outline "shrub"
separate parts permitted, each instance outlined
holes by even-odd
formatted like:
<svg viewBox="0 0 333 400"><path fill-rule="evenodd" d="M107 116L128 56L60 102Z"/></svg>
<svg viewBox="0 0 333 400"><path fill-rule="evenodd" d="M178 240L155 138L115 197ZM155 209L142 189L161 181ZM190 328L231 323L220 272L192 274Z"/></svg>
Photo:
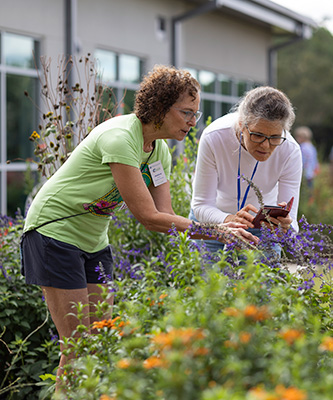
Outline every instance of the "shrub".
<svg viewBox="0 0 333 400"><path fill-rule="evenodd" d="M19 247L19 242L22 231L23 223L22 217L11 218L0 216L0 249L1 253L0 270L0 358L0 396L4 393L9 396L9 388L11 395L8 399L37 399L36 383L40 381L41 372L46 370L52 372L57 365L57 361L59 350L56 339L52 338L52 332L56 332L54 327L48 316L48 312L39 287L26 285L23 277L20 272Z"/></svg>
<svg viewBox="0 0 333 400"><path fill-rule="evenodd" d="M333 364L333 335L330 308L323 303L320 294L313 289L299 290L302 281L283 268L272 268L255 261L253 251L242 253L242 265L233 266L234 279L224 275L224 270L231 267L225 255L211 268L203 272L200 263L200 254L190 246L189 238L185 232L174 238L175 244L166 256L170 263L170 278L166 281L157 283L151 268L144 269L139 291L128 291L123 281L117 299L113 321L102 321L97 327L98 333L89 337L82 335L82 340L72 342L76 354L82 354L64 377L67 387L66 393L55 398L82 399L159 399L184 400L229 398L233 399L268 399L270 395L282 400L287 392L300 396L289 398L329 399L333 386L333 377L331 371ZM131 278L125 278L127 282L131 285Z"/></svg>

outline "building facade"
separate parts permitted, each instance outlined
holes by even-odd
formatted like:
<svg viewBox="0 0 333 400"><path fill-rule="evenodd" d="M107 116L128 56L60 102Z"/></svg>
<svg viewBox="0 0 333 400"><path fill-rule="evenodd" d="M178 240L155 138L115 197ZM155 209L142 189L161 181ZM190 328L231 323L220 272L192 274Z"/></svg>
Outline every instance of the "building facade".
<svg viewBox="0 0 333 400"><path fill-rule="evenodd" d="M0 213L14 216L18 207L23 211L29 179L34 179L36 164L25 161L33 158L33 148L29 138L33 131L37 131L42 112L46 111L40 101L40 56L50 60L53 77L57 76L57 64L63 56L71 55L78 58L89 54L97 61L102 81L112 87L117 99L122 99L116 112L123 113L131 112L134 95L142 76L156 64L174 65L188 69L202 84L202 98L201 109L204 113L203 122L210 116L214 118L227 113L245 91L257 85L274 84L274 71L276 51L280 47L308 37L314 25L313 21L267 0L95 0L12 0L1 2L0 25Z"/></svg>

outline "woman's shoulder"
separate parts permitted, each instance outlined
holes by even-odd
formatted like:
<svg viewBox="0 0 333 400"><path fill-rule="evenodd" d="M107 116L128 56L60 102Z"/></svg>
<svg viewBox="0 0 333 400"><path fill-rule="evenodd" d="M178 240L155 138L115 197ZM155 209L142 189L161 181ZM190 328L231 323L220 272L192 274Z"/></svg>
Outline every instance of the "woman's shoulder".
<svg viewBox="0 0 333 400"><path fill-rule="evenodd" d="M237 120L237 116L234 112L233 114L227 114L215 120L208 126L204 130L200 138L200 142L202 139L203 141L207 140L214 143L221 142L226 146L229 142L232 143L236 143L236 139L234 127Z"/></svg>
<svg viewBox="0 0 333 400"><path fill-rule="evenodd" d="M290 133L291 132L286 131L286 141L285 141L283 146L279 148L283 149L282 148L284 147L283 151L284 150L288 147L289 151L295 151L300 152L300 145ZM287 146L284 146L285 145Z"/></svg>
<svg viewBox="0 0 333 400"><path fill-rule="evenodd" d="M204 133L210 133L216 131L220 131L224 130L233 129L238 117L238 113L229 113L215 120L205 128Z"/></svg>
<svg viewBox="0 0 333 400"><path fill-rule="evenodd" d="M299 145L289 132L286 132L286 138L285 142L274 151L271 157L273 163L273 159L278 160L280 161L278 162L283 162L288 160L294 163L294 162L298 163L301 159L301 150Z"/></svg>

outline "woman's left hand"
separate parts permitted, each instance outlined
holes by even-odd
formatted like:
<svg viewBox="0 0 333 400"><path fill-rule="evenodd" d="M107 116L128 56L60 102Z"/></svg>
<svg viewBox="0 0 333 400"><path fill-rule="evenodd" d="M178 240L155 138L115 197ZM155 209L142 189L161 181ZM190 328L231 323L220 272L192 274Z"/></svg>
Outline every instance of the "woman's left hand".
<svg viewBox="0 0 333 400"><path fill-rule="evenodd" d="M244 240L255 245L259 243L259 237L255 236L245 229L243 229L248 227L244 224L233 222L226 222L228 223L223 223L218 226L220 227L222 232L225 231L223 228L228 228L227 232L229 232L234 236ZM228 242L233 241L230 239L226 241Z"/></svg>
<svg viewBox="0 0 333 400"><path fill-rule="evenodd" d="M270 219L271 223L280 227L285 234L290 228L292 221L292 219L289 214L285 217L281 217L281 216L276 218L270 217ZM286 203L284 202L278 204L279 206L284 207L286 206ZM266 223L266 227L267 225L270 229L271 227L270 223Z"/></svg>

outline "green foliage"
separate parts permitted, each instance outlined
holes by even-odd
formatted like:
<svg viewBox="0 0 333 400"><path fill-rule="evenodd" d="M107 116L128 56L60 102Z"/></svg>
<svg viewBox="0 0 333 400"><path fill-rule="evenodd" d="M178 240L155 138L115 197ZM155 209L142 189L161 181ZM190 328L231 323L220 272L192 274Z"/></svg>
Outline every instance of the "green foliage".
<svg viewBox="0 0 333 400"><path fill-rule="evenodd" d="M90 132L94 127L112 116L116 109L116 100L112 91L109 87L102 85L98 78L96 63L88 53L87 57L82 57L78 60L71 57L64 57L58 60L56 81L52 80L52 64L51 59L41 58L41 71L39 78L41 89L41 98L47 111L45 112L37 107L40 112L42 119L37 131L32 132L29 139L34 143L34 153L37 159L38 170L44 176L48 178L66 161L72 151ZM70 77L75 73L77 81L71 86ZM28 98L29 94L25 92Z"/></svg>
<svg viewBox="0 0 333 400"><path fill-rule="evenodd" d="M190 210L190 206L192 194L192 183L194 175L197 151L198 146L197 129L192 129L189 134L184 140L184 151L176 158L170 179L170 190L173 208L176 214L188 217Z"/></svg>
<svg viewBox="0 0 333 400"><path fill-rule="evenodd" d="M131 399L203 399L257 399L261 397L283 399L282 394L292 390L300 397L304 391L309 399L328 400L333 387L332 368L333 331L331 301L333 296L332 280L327 279L322 287L301 288L306 275L291 274L281 266L273 269L257 262L258 256L253 252L238 255L225 253L213 259L193 249L188 233L167 235L146 231L126 210L111 221L110 242L114 251L116 280L110 286L116 293L113 321L101 321L95 334L89 336L84 325L77 328L81 334L78 340L68 339L77 355L75 365L66 367L67 373L64 377L67 394L52 395L54 399L103 399L102 394L118 400ZM1 389L14 399L51 398L54 385L54 371L58 358L58 347L50 340L49 328L55 329L49 321L43 325L47 313L39 288L27 286L19 273L18 243L23 220L7 221L2 225L2 269L8 274L0 278L1 312L7 313L5 333L1 336L0 350L6 359L6 378ZM190 196L197 142L194 134L185 141L185 150L173 166L171 193L176 211L186 216L190 207ZM20 391L10 389L11 384ZM101 303L99 313L105 307Z"/></svg>
<svg viewBox="0 0 333 400"><path fill-rule="evenodd" d="M333 220L333 188L331 184L332 177L330 175L329 166L326 164L321 164L320 173L314 178L314 190L310 193L307 187L306 182L302 182L299 209L299 216L305 215L309 223L315 224L320 222L324 224L332 224Z"/></svg>
<svg viewBox="0 0 333 400"><path fill-rule="evenodd" d="M117 317L112 321L102 321L97 328L98 332L84 341L72 342L75 352L82 355L63 378L68 389L64 394L60 394L54 399L104 399L146 399L186 400L227 398L234 399L249 399L261 392L263 396L252 399L267 398L269 394L275 394L277 399L288 398L281 395L293 391L295 398L304 399L328 400L333 388L331 369L333 365L331 310L321 302L320 296L315 290L299 291L299 279L283 269L273 269L261 264L255 264L253 252L243 253L244 262L239 268L238 275L243 279L231 279L220 273L228 264L225 257L205 272L195 266L199 253L188 250L186 233L178 235L175 245L167 256L176 279L157 285L152 292L153 274L148 270L141 284L140 293L127 290L127 284L123 285L121 295L117 294L115 309Z"/></svg>
<svg viewBox="0 0 333 400"><path fill-rule="evenodd" d="M15 221L2 219L0 225L0 249L1 253L0 276L0 397L4 392L8 399L37 399L39 390L36 386L42 371L52 372L57 364L59 348L51 339L50 332L55 329L48 316L48 312L39 287L25 285L24 277L20 274L19 241L22 231L22 219L18 217Z"/></svg>
<svg viewBox="0 0 333 400"><path fill-rule="evenodd" d="M311 39L294 44L281 49L278 56L278 87L287 94L296 109L296 126L305 125L310 126L314 133L314 139L317 145L322 148L325 158L328 156L330 149L333 144L332 132L333 130L333 119L331 108L333 93L333 36L326 28L319 28L314 34Z"/></svg>

